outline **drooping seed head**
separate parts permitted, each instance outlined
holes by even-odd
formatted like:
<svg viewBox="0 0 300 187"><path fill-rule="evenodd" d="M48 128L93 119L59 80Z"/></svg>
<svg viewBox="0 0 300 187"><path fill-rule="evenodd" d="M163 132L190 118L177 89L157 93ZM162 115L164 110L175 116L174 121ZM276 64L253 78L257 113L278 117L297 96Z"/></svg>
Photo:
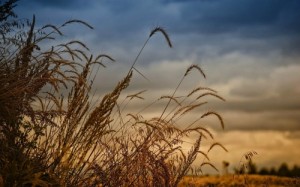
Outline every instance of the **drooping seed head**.
<svg viewBox="0 0 300 187"><path fill-rule="evenodd" d="M149 38L153 36L155 33L160 32L163 34L170 48L172 48L172 44L170 39L166 31L161 27L157 27L151 31L149 37Z"/></svg>

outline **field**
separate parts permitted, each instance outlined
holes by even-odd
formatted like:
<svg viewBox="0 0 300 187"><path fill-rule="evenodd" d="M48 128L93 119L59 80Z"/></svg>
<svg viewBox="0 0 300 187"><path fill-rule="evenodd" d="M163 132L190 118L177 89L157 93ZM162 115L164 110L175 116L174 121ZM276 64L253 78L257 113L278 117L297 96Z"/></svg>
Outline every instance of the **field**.
<svg viewBox="0 0 300 187"><path fill-rule="evenodd" d="M179 187L183 187L187 186L192 187L241 187L245 186L252 187L286 187L284 186L299 187L300 185L300 179L298 178L292 178L282 177L272 176L250 175L239 175L241 176L233 175L230 175L226 176L198 176L200 177L191 176L185 177L179 185Z"/></svg>

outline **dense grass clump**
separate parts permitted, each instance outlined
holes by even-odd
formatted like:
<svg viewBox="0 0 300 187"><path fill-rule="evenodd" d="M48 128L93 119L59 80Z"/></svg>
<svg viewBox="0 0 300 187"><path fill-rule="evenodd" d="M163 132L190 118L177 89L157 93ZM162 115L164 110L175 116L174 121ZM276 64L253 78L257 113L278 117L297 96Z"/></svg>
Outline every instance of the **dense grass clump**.
<svg viewBox="0 0 300 187"><path fill-rule="evenodd" d="M208 152L216 146L224 147L219 143L213 143L208 151L204 151L201 146L206 139L213 139L212 132L197 123L209 116L215 116L224 129L224 124L221 116L215 111L203 112L197 119L181 128L178 121L194 111L209 103L203 99L210 95L217 99L224 100L215 90L204 87L198 87L187 92L185 96L177 96L177 90L191 71L196 70L205 78L205 74L199 66L193 65L187 68L177 86L171 94L157 99L153 104L165 100L165 106L159 115L148 118L143 117L143 111L135 113L127 113L125 109L132 100L143 98L143 92L128 95L125 99L120 101L122 95L131 82L134 72L141 74L135 67L137 60L150 38L160 33L166 40L168 45L172 47L171 41L166 31L160 27L153 29L141 50L124 77L114 88L95 103L91 103L93 95L91 91L96 75L92 74L92 70L104 66L105 61L115 61L111 56L105 54L95 55L90 54L89 49L83 42L76 40L48 47L48 49L40 49L48 42L58 40L62 33L62 29L70 24L81 24L91 29L91 25L79 20L70 20L59 26L47 25L38 29L35 25L35 17L27 24L8 24L7 17L1 18L1 27L5 25L7 29L2 29L0 60L0 186L152 186L177 186L182 179L190 170L194 161L199 156L209 159ZM187 151L183 150L184 139L191 136L196 137ZM0 8L1 12L9 17L13 15L11 11L2 12L4 5L12 10L13 6L4 4ZM215 168L211 162L203 162L200 167L204 165L209 165Z"/></svg>

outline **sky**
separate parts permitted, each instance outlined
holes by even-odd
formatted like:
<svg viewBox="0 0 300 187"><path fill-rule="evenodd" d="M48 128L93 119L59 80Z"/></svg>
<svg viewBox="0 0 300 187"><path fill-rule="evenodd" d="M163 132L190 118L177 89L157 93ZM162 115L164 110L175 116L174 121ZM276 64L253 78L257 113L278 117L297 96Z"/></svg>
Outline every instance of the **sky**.
<svg viewBox="0 0 300 187"><path fill-rule="evenodd" d="M75 24L63 29L64 35L61 40L77 39L87 44L93 53L104 53L113 57L117 62L108 64L106 68L100 70L95 86L99 94L110 91L126 74L138 52L154 27L160 26L166 30L170 37L174 47L170 49L161 34L151 38L135 67L147 77L148 81L135 72L133 81L128 89L131 93L147 89L149 93L148 100L172 93L188 66L192 64L197 64L202 68L207 76L205 80L196 74L192 74L179 89L177 93L182 93L193 88L198 85L208 86L218 91L218 94L226 99L225 103L211 99L211 107L223 116L225 123L225 130L214 124L210 128L214 133L217 141L221 142L230 151L226 153L216 151L211 155L212 161L219 165L224 160L229 161L232 168L238 165L241 157L245 152L255 150L258 154L254 161L259 168L277 166L283 162L300 165L300 82L300 1L296 0L165 0L92 0L88 1L80 0L19 0L16 12L20 18L31 18L35 14L38 27L48 24L59 25L70 19L79 19L85 21L94 27L93 31ZM132 108L141 106L136 103ZM158 110L154 109L150 113Z"/></svg>

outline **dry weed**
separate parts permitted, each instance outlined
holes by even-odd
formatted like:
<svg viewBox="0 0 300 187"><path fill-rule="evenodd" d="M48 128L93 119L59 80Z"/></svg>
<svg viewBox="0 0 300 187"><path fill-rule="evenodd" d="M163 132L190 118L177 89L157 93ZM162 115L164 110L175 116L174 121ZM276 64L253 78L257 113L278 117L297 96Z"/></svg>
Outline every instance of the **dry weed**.
<svg viewBox="0 0 300 187"><path fill-rule="evenodd" d="M127 74L116 86L111 92L106 94L96 105L91 104L91 91L95 77L90 74L92 68L96 66L104 66L103 58L113 61L113 57L103 54L95 57L89 53L89 48L83 43L77 40L51 47L47 51L40 50L39 43L55 39L55 34L62 35L61 28L71 24L78 23L93 29L89 24L79 20L70 20L58 27L49 24L39 29L35 29L35 16L27 31L23 34L17 46L13 38L2 38L2 43L14 50L1 50L0 79L0 138L1 142L0 167L0 180L6 186L38 185L44 186L177 186L190 169L197 157L201 156L209 160L208 152L216 146L220 146L226 150L222 144L214 143L205 154L201 146L207 137L213 139L211 132L196 122L206 117L212 115L216 116L224 129L224 123L221 115L214 111L205 112L201 117L184 128L180 128L179 119L188 118L188 114L195 111L200 112L201 106L208 102L202 100L210 95L223 100L213 89L200 87L191 91L184 97L176 97L176 93L185 78L191 70L196 68L205 79L205 74L199 66L193 65L188 68L170 96L163 96L154 102L160 102L167 99L167 103L159 116L144 118L142 113L125 113L127 104L136 99L145 99L141 95L144 91L129 95L124 99L128 102L120 102L119 99L125 89L129 86L134 70L141 74L135 67L137 61L146 44L153 35L158 32L162 33L169 47L173 47L166 31L160 27L153 29L145 43L139 52ZM189 152L185 151L185 139L193 135L196 139L189 148ZM195 98L191 96L203 90L210 91ZM202 165L209 165L215 168L211 162L203 162ZM175 102L176 106L170 105L171 101Z"/></svg>

